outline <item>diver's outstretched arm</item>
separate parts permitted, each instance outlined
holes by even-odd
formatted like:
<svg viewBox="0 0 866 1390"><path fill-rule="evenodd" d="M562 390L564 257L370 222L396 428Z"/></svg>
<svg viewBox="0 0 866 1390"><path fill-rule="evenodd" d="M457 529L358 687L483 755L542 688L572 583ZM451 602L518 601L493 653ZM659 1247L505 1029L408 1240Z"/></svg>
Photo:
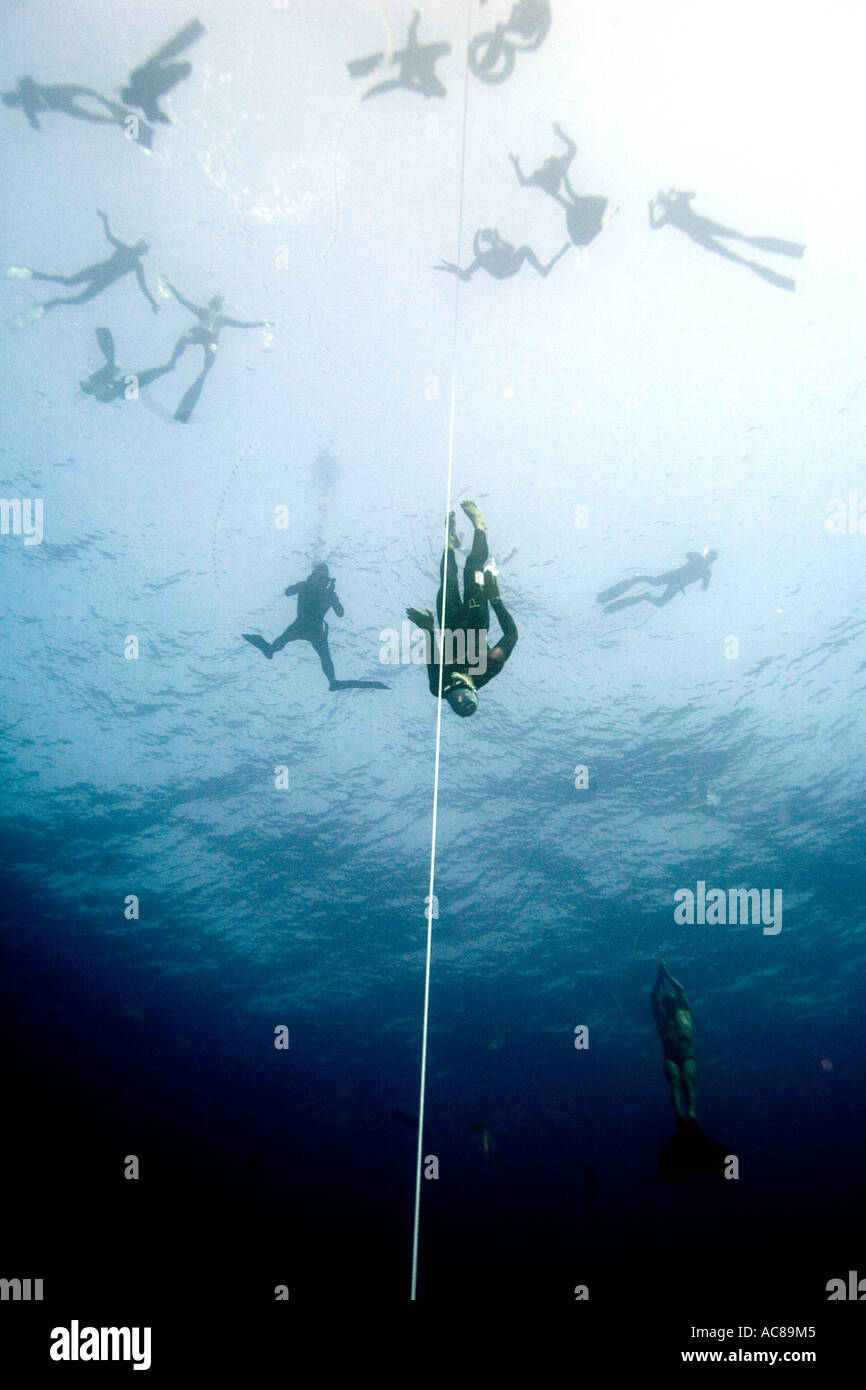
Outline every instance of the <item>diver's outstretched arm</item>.
<svg viewBox="0 0 866 1390"><path fill-rule="evenodd" d="M204 311L184 297L164 275L163 278L164 282L174 297L186 308L195 315L198 316Z"/></svg>
<svg viewBox="0 0 866 1390"><path fill-rule="evenodd" d="M519 161L518 156L513 153L509 155L509 159L515 170L519 182L521 186L525 186L532 181L522 173Z"/></svg>
<svg viewBox="0 0 866 1390"><path fill-rule="evenodd" d="M125 244L116 238L110 231L107 215L103 211L97 210L97 215L102 221L106 237L113 246L119 249L125 248Z"/></svg>
<svg viewBox="0 0 866 1390"><path fill-rule="evenodd" d="M247 329L251 328L266 327L272 326L270 321L243 321L221 316L220 321L221 326Z"/></svg>
<svg viewBox="0 0 866 1390"><path fill-rule="evenodd" d="M284 591L285 596L290 597L299 593L303 587L306 581L301 581L293 585L288 586Z"/></svg>
<svg viewBox="0 0 866 1390"><path fill-rule="evenodd" d="M476 259L468 269L464 270L454 263L442 262L432 268L449 272L454 274L464 281L468 281L480 266L482 261Z"/></svg>
<svg viewBox="0 0 866 1390"><path fill-rule="evenodd" d="M159 305L151 294L148 288L141 265L137 262L135 270L136 279L142 292L151 304L152 310L155 314L159 312Z"/></svg>
<svg viewBox="0 0 866 1390"><path fill-rule="evenodd" d="M345 611L337 596L333 586L334 582L332 579L331 583L330 606L341 619L344 615Z"/></svg>
<svg viewBox="0 0 866 1390"><path fill-rule="evenodd" d="M564 168L567 169L577 151L576 145L565 133L558 123L554 123L553 126L554 133L565 143L566 147L565 163Z"/></svg>

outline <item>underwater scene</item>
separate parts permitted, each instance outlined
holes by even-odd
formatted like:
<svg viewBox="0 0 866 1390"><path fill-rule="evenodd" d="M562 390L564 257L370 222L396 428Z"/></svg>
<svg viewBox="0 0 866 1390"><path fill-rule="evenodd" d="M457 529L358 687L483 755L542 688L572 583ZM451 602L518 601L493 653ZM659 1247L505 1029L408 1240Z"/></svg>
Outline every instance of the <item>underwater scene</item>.
<svg viewBox="0 0 866 1390"><path fill-rule="evenodd" d="M357 1313L373 1336L411 1301L457 1316L556 1312L575 1372L713 1361L831 1367L863 1339L866 1298L864 1021L866 758L866 560L863 6L669 0L392 0L6 1L0 13L4 222L0 252L0 542L4 1108L0 1366L47 1377L176 1373L237 1355L258 1385L290 1337Z"/></svg>

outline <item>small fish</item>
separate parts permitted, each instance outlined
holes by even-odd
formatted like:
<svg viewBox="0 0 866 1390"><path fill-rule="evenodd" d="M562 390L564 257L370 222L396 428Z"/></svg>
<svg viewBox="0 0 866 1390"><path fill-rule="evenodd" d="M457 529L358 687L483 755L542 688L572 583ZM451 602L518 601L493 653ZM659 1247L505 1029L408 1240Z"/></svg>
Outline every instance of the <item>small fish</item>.
<svg viewBox="0 0 866 1390"><path fill-rule="evenodd" d="M399 1109L393 1108L390 1112L392 1119L411 1130L417 1135L418 1127L418 1117ZM424 1141L428 1143L431 1137L429 1129L425 1122L423 1133Z"/></svg>
<svg viewBox="0 0 866 1390"><path fill-rule="evenodd" d="M496 1146L490 1132L483 1123L479 1122L471 1126L470 1133L477 1136L486 1160L489 1165L498 1161Z"/></svg>

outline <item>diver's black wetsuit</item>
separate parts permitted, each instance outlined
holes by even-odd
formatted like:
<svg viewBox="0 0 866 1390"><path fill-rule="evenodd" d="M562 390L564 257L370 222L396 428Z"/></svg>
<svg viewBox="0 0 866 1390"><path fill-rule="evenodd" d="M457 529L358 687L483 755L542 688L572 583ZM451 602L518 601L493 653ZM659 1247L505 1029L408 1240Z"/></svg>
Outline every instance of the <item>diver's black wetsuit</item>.
<svg viewBox="0 0 866 1390"><path fill-rule="evenodd" d="M445 665L443 675L443 689L447 688L454 672L469 674L476 689L485 685L502 670L518 639L516 624L499 597L487 597L484 587L476 578L488 557L487 535L485 529L475 529L473 543L464 567L463 599L460 597L458 568L453 549L447 548L440 567L440 581L444 580L447 560L447 582L445 586L445 611L442 615L443 589L441 581L436 601L436 615L441 628L452 634L461 631L466 634L466 655L475 659ZM491 606L502 628L502 637L495 647L489 648L487 642ZM432 694L439 697L439 661L435 660L427 664L429 687ZM447 646L443 655L449 655Z"/></svg>
<svg viewBox="0 0 866 1390"><path fill-rule="evenodd" d="M387 689L384 684L374 681L339 681L336 676L328 645L328 627L325 616L332 608L339 617L344 616L344 610L335 592L335 580L329 577L327 565L316 565L308 578L286 588L285 596L298 596L298 610L296 620L271 643L256 634L243 634L244 639L261 651L269 659L292 641L307 640L316 651L332 692L349 688L366 688Z"/></svg>

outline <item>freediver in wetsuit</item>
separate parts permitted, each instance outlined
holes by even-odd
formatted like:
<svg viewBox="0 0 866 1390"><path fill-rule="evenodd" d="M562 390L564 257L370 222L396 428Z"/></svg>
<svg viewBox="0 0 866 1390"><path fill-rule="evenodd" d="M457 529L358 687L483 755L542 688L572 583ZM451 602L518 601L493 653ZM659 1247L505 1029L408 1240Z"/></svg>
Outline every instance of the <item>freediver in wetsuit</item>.
<svg viewBox="0 0 866 1390"><path fill-rule="evenodd" d="M165 367L165 371L171 371L188 347L196 345L203 347L204 363L199 375L184 395L174 415L175 419L183 423L187 422L200 396L205 380L215 361L220 331L225 327L242 328L247 329L273 326L269 321L241 321L219 314L223 304L221 296L214 296L207 306L197 306L186 298L163 276L166 285L176 299L199 319L198 325L188 329L178 339L170 360Z"/></svg>
<svg viewBox="0 0 866 1390"><path fill-rule="evenodd" d="M37 305L18 316L16 321L20 327L39 318L50 309L59 305L74 305L89 301L126 274L134 273L141 290L150 303L154 313L158 312L159 306L148 289L141 264L141 257L149 250L148 241L141 239L133 247L124 243L111 234L106 213L98 211L107 239L117 249L107 261L91 265L71 276L60 276L14 266L7 267L5 273L8 278L35 279L55 282L69 286L89 282L88 287L76 296L55 298Z"/></svg>
<svg viewBox="0 0 866 1390"><path fill-rule="evenodd" d="M454 553L461 541L456 531L454 512L450 514L447 548L440 569L441 582L436 601L436 619L432 612L406 608L409 619L427 633L428 651L433 658L427 665L429 687L432 695L438 698L440 662L445 661L442 677L443 695L456 714L464 717L474 714L478 706L478 690L499 674L518 640L517 626L501 600L495 566L488 558L486 523L475 502L467 501L460 505L474 526L473 543L465 564L463 600L460 596L458 569ZM495 647L488 647L489 607L492 607L502 629L502 636ZM445 591L445 608L443 616L443 586ZM438 617L439 633L434 629Z"/></svg>
<svg viewBox="0 0 866 1390"><path fill-rule="evenodd" d="M87 380L79 383L83 392L92 396L105 404L126 396L128 387L134 383L136 388L145 387L169 370L167 366L149 369L136 373L125 373L117 366L113 336L107 327L100 327L95 330L98 343L105 359L105 365L93 372Z"/></svg>
<svg viewBox="0 0 866 1390"><path fill-rule="evenodd" d="M696 1123L695 1102L695 1063L692 1050L693 1028L688 999L681 984L671 976L665 963L661 961L651 998L652 1008L657 1030L664 1050L664 1072L670 1088L672 1102L679 1121Z"/></svg>
<svg viewBox="0 0 866 1390"><path fill-rule="evenodd" d="M668 223L680 229L697 244L721 256L744 265L772 284L793 291L796 287L794 280L779 274L769 268L740 256L718 242L719 237L735 239L750 246L773 253L800 258L806 249L804 245L775 238L749 237L696 213L691 204L696 195L693 191L669 189L666 193L660 190L649 204L649 220L651 228L655 230Z"/></svg>
<svg viewBox="0 0 866 1390"><path fill-rule="evenodd" d="M474 260L466 270L453 263L442 261L434 269L456 274L462 281L467 281L481 268L495 278L503 279L512 277L519 272L525 262L533 266L544 279L554 266L570 247L572 243L567 242L547 265L543 265L530 247L524 245L517 248L503 239L496 229L479 229L475 234L473 244Z"/></svg>
<svg viewBox="0 0 866 1390"><path fill-rule="evenodd" d="M640 575L617 584L597 595L597 602L606 605L604 611L609 614L645 601L662 608L680 593L685 594L685 587L700 580L702 589L708 589L711 576L710 566L718 557L718 551L706 548L702 553L687 552L688 563L658 576ZM627 598L619 598L621 594L638 582L666 586L661 596L657 597L647 593Z"/></svg>
<svg viewBox="0 0 866 1390"><path fill-rule="evenodd" d="M562 156L550 156L531 176L524 176L518 158L514 153L509 156L521 186L536 186L553 198L565 209L567 230L573 245L586 246L604 229L617 209L615 204L602 197L578 195L570 183L568 170L577 151L576 146L557 123L553 125L554 132L567 146Z"/></svg>
<svg viewBox="0 0 866 1390"><path fill-rule="evenodd" d="M104 97L92 89L75 84L40 86L31 78L26 76L19 79L18 88L2 95L3 103L9 107L20 106L31 127L37 131L41 130L39 115L48 112L58 112L83 121L116 125L125 130L127 118L132 117L138 122L137 140L147 148L151 149L153 132L151 128L123 106ZM102 114L78 103L80 98L86 98L101 104L109 114Z"/></svg>
<svg viewBox="0 0 866 1390"><path fill-rule="evenodd" d="M176 35L142 65L130 74L129 83L120 93L122 100L143 110L149 120L170 123L170 118L159 108L158 100L180 82L189 76L192 70L191 64L187 62L168 64L167 60L175 57L206 32L197 18L191 21Z"/></svg>
<svg viewBox="0 0 866 1390"><path fill-rule="evenodd" d="M335 580L330 578L327 565L321 562L315 566L307 579L288 587L284 592L287 597L297 595L298 601L297 619L270 644L258 634L242 634L243 638L263 653L268 660L290 642L301 640L310 642L318 656L332 692L352 688L388 689L379 681L355 680L343 681L337 679L328 646L329 627L324 617L332 608L339 618L344 616L344 610L335 592Z"/></svg>
<svg viewBox="0 0 866 1390"><path fill-rule="evenodd" d="M695 1062L692 1049L693 1027L689 1001L681 984L670 974L665 963L661 961L651 997L652 1010L664 1053L664 1070L677 1120L677 1132L660 1155L659 1168L664 1181L717 1180L725 1177L725 1148L702 1132L698 1124L695 1108Z"/></svg>
<svg viewBox="0 0 866 1390"><path fill-rule="evenodd" d="M363 100L404 87L425 97L445 97L448 91L435 73L436 62L451 52L451 46L447 42L419 45L417 35L421 14L416 10L413 15L405 48L394 53L390 64L398 64L398 76L378 83L364 94ZM382 58L383 54L373 54L366 58L351 62L347 65L351 76L355 78L365 76L378 65Z"/></svg>

